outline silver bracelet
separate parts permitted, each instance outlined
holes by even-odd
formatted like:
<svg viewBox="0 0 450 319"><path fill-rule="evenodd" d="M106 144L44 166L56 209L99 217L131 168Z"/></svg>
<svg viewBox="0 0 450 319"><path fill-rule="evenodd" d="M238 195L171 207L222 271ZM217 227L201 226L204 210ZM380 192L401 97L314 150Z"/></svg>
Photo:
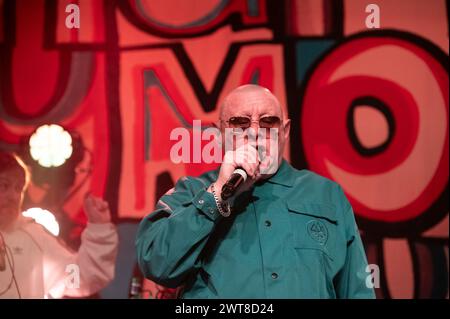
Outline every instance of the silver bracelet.
<svg viewBox="0 0 450 319"><path fill-rule="evenodd" d="M229 204L230 203L225 203L225 205L222 204L217 195L215 190L214 183L211 184L211 189L216 205L218 210L221 215L225 217L229 217L231 214L231 208ZM227 207L225 211L223 206Z"/></svg>

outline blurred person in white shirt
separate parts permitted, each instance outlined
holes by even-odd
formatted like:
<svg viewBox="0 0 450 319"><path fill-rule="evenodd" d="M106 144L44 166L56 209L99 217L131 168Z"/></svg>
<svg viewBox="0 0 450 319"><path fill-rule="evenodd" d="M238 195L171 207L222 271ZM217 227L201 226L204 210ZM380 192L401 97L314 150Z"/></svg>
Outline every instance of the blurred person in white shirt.
<svg viewBox="0 0 450 319"><path fill-rule="evenodd" d="M42 226L32 219L22 216L21 208L24 195L29 179L29 174L27 168L17 156L0 150L0 298L60 298L64 296L75 297L85 297L96 293L106 286L114 277L118 243L118 235L115 227L111 222L111 216L107 202L91 195L87 196L84 201L84 208L88 221L87 225L81 236L81 245L78 252L72 251L59 239L50 233Z"/></svg>

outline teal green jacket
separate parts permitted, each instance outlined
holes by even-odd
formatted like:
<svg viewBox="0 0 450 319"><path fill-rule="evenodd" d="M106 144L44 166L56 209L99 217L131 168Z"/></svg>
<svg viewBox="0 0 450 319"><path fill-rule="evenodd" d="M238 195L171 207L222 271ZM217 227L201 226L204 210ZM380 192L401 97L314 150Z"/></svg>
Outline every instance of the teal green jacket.
<svg viewBox="0 0 450 319"><path fill-rule="evenodd" d="M145 276L159 284L168 287L183 286L182 298L374 298L374 290L366 286L366 282L372 283L364 250L355 221L352 208L339 185L308 170L296 170L284 160L277 173L267 180L254 185L253 189L238 196L234 202L232 217L223 217L217 210L213 195L205 190L217 179L218 170L208 172L197 178L188 177L179 180L173 190L161 197L154 212L143 218L138 230L136 244L138 263Z"/></svg>

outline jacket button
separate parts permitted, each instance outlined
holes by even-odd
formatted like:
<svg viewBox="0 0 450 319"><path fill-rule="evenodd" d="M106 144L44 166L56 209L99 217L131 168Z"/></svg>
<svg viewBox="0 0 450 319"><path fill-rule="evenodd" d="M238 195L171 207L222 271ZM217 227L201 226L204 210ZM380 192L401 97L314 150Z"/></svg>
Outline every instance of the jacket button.
<svg viewBox="0 0 450 319"><path fill-rule="evenodd" d="M278 274L276 273L272 273L271 275L272 279L277 279L278 278Z"/></svg>
<svg viewBox="0 0 450 319"><path fill-rule="evenodd" d="M197 201L199 202L198 203L202 205L204 202L204 201L205 200L201 199Z"/></svg>
<svg viewBox="0 0 450 319"><path fill-rule="evenodd" d="M265 221L265 226L270 227L271 226L271 222L268 220Z"/></svg>

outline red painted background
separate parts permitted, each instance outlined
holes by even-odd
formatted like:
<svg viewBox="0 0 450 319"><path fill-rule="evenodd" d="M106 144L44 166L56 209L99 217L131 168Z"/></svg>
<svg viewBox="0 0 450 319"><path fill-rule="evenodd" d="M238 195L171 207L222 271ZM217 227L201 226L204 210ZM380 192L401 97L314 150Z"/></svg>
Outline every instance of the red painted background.
<svg viewBox="0 0 450 319"><path fill-rule="evenodd" d="M283 2L256 0L201 1L101 0L58 1L54 0L0 0L0 148L27 154L26 140L40 124L57 123L69 130L87 150L77 154L64 168L48 170L33 166L33 183L28 192L26 205L50 207L57 215L62 227L62 236L75 246L85 221L81 206L83 195L89 190L109 200L116 224L135 223L152 209L157 199L183 175L196 175L215 166L208 164L173 164L169 158L171 130L177 127L191 128L194 118L207 125L217 118L217 105L232 88L245 83L257 83L270 89L277 95L293 122L292 135L286 156L295 167L310 169L341 184L355 209L370 263L379 264L381 271L381 287L375 291L380 298L448 298L448 92L448 21L446 0L380 0L375 2L381 9L381 29L366 28L366 0L292 0ZM72 2L80 6L80 29L67 29L65 7Z"/></svg>

